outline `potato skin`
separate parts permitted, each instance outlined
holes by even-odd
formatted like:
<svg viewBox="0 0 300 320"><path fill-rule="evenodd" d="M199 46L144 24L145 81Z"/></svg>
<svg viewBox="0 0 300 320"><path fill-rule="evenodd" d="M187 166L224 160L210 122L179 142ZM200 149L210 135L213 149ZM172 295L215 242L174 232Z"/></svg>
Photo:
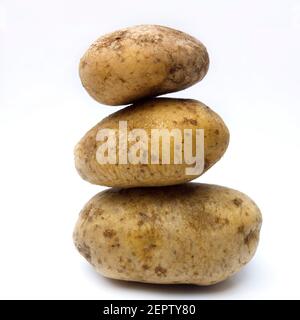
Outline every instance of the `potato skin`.
<svg viewBox="0 0 300 320"><path fill-rule="evenodd" d="M196 39L182 32L166 27L155 25L141 25L120 30L103 36L92 44L81 59L79 67L79 73L83 86L92 97L99 102L108 105L121 105L131 103L142 98L151 97L184 89L201 80L207 72L209 64L208 54L203 44Z"/></svg>
<svg viewBox="0 0 300 320"><path fill-rule="evenodd" d="M138 127L146 130L150 141L151 133L151 129L156 128L175 129L195 129L199 128L204 129L204 151L205 161L204 172L220 159L226 150L229 142L229 131L221 118L208 107L199 101L187 99L179 99L157 98L136 103L117 112L112 114L104 119L89 131L87 133L75 147L75 165L82 178L94 184L115 187L122 187L124 188L146 186L159 186L179 184L194 179L200 175L186 175L185 169L190 166L185 163L179 164L174 164L173 161L169 164L151 164L150 151L148 164L99 164L96 159L96 151L101 142L96 142L96 137L99 129L110 128L118 130L119 121L124 120L128 120L128 131ZM195 141L195 130L193 130L193 138Z"/></svg>
<svg viewBox="0 0 300 320"><path fill-rule="evenodd" d="M177 186L153 188L116 189L105 190L92 198L82 210L74 231L73 237L75 245L79 251L94 267L96 271L107 277L122 280L153 283L211 285L224 280L240 270L253 256L257 248L262 220L260 211L254 202L244 194L235 190L215 185L190 183Z"/></svg>

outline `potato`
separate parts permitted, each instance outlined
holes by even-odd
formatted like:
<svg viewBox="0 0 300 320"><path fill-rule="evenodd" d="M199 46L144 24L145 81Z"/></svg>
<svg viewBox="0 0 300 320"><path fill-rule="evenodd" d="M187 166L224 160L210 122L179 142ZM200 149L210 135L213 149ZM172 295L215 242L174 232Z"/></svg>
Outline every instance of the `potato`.
<svg viewBox="0 0 300 320"><path fill-rule="evenodd" d="M94 184L117 187L160 186L177 184L189 181L199 176L219 160L227 148L229 140L229 132L221 118L207 106L195 100L179 99L156 98L134 104L108 116L89 131L75 147L75 165L82 178ZM119 158L120 150L118 141L116 141L116 163L98 162L97 153L105 141L99 141L97 137L100 131L109 128L115 130L117 140L119 133L119 121L127 121L127 132L140 128L146 131L148 142L141 146L139 154L143 156L137 164L128 157L127 164L122 164ZM186 171L196 166L189 164L185 160L184 150L187 150L188 140L183 131L192 129L191 139L195 155L197 137L195 129L204 129L204 149L202 153L204 160L203 172L197 171L191 173ZM170 164L163 164L163 149L152 152L152 148L155 144L152 134L154 128L170 130L174 129L179 130L182 136L180 145L176 144L174 148L175 140L170 137L170 147L165 149L170 151ZM130 142L127 146L127 154L130 151L135 142ZM175 163L175 158L179 153L183 162ZM164 140L161 139L159 143L162 149ZM182 150L181 154L179 146Z"/></svg>
<svg viewBox="0 0 300 320"><path fill-rule="evenodd" d="M74 242L78 250L94 267L97 271L107 277L116 279L151 283L211 285L224 280L238 271L252 258L257 248L262 220L260 211L253 201L245 195L235 190L215 185L190 183L182 185L169 187L122 189L109 189L98 194L90 200L82 210L73 234Z"/></svg>
<svg viewBox="0 0 300 320"><path fill-rule="evenodd" d="M124 29L105 35L92 44L80 61L79 72L82 84L90 95L98 102L109 105L119 105L128 104L142 98L155 96L184 89L201 80L207 72L209 64L208 54L203 44L194 38L182 32L166 27L154 25L141 25Z"/></svg>

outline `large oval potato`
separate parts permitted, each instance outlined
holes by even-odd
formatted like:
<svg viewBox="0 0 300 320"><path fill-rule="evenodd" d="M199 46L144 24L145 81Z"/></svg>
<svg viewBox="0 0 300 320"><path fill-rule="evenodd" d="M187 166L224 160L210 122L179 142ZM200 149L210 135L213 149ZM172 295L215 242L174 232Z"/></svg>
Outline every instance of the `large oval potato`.
<svg viewBox="0 0 300 320"><path fill-rule="evenodd" d="M229 140L229 133L227 127L218 115L202 103L195 100L179 99L156 98L134 104L108 116L88 132L75 147L75 165L82 178L94 184L117 187L160 186L177 184L189 181L199 176L221 158L227 148ZM117 139L119 132L119 121L127 121L128 131L140 128L146 130L148 143L140 148L147 158L147 162L135 163L122 164L119 160L120 149L118 139L116 149L117 156L115 164L99 162L96 156L102 141L97 141L98 134L103 129L109 128L115 130ZM181 146L182 163L174 163L174 142L171 137L170 151L170 164L162 164L162 149L157 153L152 153L151 146L154 142L151 133L154 128L171 130L177 128L182 133ZM204 171L187 174L186 169L194 166L185 162L184 152L186 139L184 133L185 129L192 129L192 140L194 152L196 148L196 129L204 129ZM133 143L128 143L127 150L131 148ZM155 156L160 164L153 163ZM148 148L148 153L143 149ZM163 139L160 143L161 147Z"/></svg>
<svg viewBox="0 0 300 320"><path fill-rule="evenodd" d="M252 258L257 248L262 220L261 214L258 208L250 198L240 192L220 186L203 184L190 183L177 186L152 188L110 189L98 194L89 201L83 209L75 228L73 237L75 245L81 254L93 265L98 272L110 278L132 281L155 283L181 283L201 285L210 285L224 280L238 271Z"/></svg>
<svg viewBox="0 0 300 320"><path fill-rule="evenodd" d="M209 64L208 54L203 44L194 38L182 32L166 27L154 25L141 25L124 29L105 35L92 44L80 61L79 72L82 84L90 95L99 102L109 105L117 105L128 104L142 98L155 96L184 89L201 80L207 72Z"/></svg>

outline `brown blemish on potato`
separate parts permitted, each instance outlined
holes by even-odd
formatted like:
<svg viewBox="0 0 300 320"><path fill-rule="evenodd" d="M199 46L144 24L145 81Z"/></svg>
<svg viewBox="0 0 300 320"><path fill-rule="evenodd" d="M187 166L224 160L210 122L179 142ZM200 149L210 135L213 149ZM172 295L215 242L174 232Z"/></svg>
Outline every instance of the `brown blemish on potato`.
<svg viewBox="0 0 300 320"><path fill-rule="evenodd" d="M145 264L142 265L143 270L147 270L150 269L149 265Z"/></svg>
<svg viewBox="0 0 300 320"><path fill-rule="evenodd" d="M124 38L127 33L127 31L125 30L121 30L112 33L108 35L98 39L93 45L92 43L92 48L94 45L97 49L97 50L105 47L109 47L116 42L118 42L118 45L113 48L116 49L120 49L120 44L119 42Z"/></svg>
<svg viewBox="0 0 300 320"><path fill-rule="evenodd" d="M155 273L160 277L166 277L167 275L167 270L159 265L155 268Z"/></svg>
<svg viewBox="0 0 300 320"><path fill-rule="evenodd" d="M175 84L175 85L178 84L180 85L185 80L184 67L180 64L176 65L172 65L170 69L169 68L169 73L167 79L168 80Z"/></svg>
<svg viewBox="0 0 300 320"><path fill-rule="evenodd" d="M191 124L195 126L198 124L197 120L196 119L192 119L184 117L183 123L186 123Z"/></svg>
<svg viewBox="0 0 300 320"><path fill-rule="evenodd" d="M258 235L258 231L256 230L251 230L248 234L244 239L245 246L246 244L249 247L254 240L257 240Z"/></svg>
<svg viewBox="0 0 300 320"><path fill-rule="evenodd" d="M116 232L112 229L106 229L103 233L104 237L111 238L115 236L116 234Z"/></svg>
<svg viewBox="0 0 300 320"><path fill-rule="evenodd" d="M238 228L238 233L242 233L242 235L245 231L245 226L244 225L240 225Z"/></svg>
<svg viewBox="0 0 300 320"><path fill-rule="evenodd" d="M224 226L229 224L229 219L220 217L216 217L215 219L215 223L218 225Z"/></svg>
<svg viewBox="0 0 300 320"><path fill-rule="evenodd" d="M238 207L242 205L243 201L241 198L236 198L232 200L234 204Z"/></svg>
<svg viewBox="0 0 300 320"><path fill-rule="evenodd" d="M78 250L83 257L90 262L91 262L91 251L89 246L85 243L75 243L75 245Z"/></svg>

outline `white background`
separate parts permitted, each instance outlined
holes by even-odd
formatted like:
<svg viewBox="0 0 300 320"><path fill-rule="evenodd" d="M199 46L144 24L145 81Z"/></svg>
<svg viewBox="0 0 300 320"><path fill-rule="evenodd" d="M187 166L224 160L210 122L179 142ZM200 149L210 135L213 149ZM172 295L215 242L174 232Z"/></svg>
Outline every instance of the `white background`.
<svg viewBox="0 0 300 320"><path fill-rule="evenodd" d="M28 298L155 299L231 299L300 298L300 211L299 206L300 118L300 2L296 0L202 1L191 0L177 1L139 0L79 1L1 0L0 5L0 258L0 298ZM255 257L240 273L224 283L211 287L146 285L108 280L96 274L75 249L72 242L72 231L80 209L94 194L103 189L82 181L74 169L73 147L86 131L105 116L120 108L103 106L90 98L80 84L78 73L78 61L87 48L99 35L127 26L147 23L166 25L186 32L200 39L208 48L211 62L210 69L204 80L191 88L170 96L198 99L210 106L223 117L231 132L231 143L224 158L198 180L228 186L245 192L255 200L262 211L264 220L259 248Z"/></svg>

